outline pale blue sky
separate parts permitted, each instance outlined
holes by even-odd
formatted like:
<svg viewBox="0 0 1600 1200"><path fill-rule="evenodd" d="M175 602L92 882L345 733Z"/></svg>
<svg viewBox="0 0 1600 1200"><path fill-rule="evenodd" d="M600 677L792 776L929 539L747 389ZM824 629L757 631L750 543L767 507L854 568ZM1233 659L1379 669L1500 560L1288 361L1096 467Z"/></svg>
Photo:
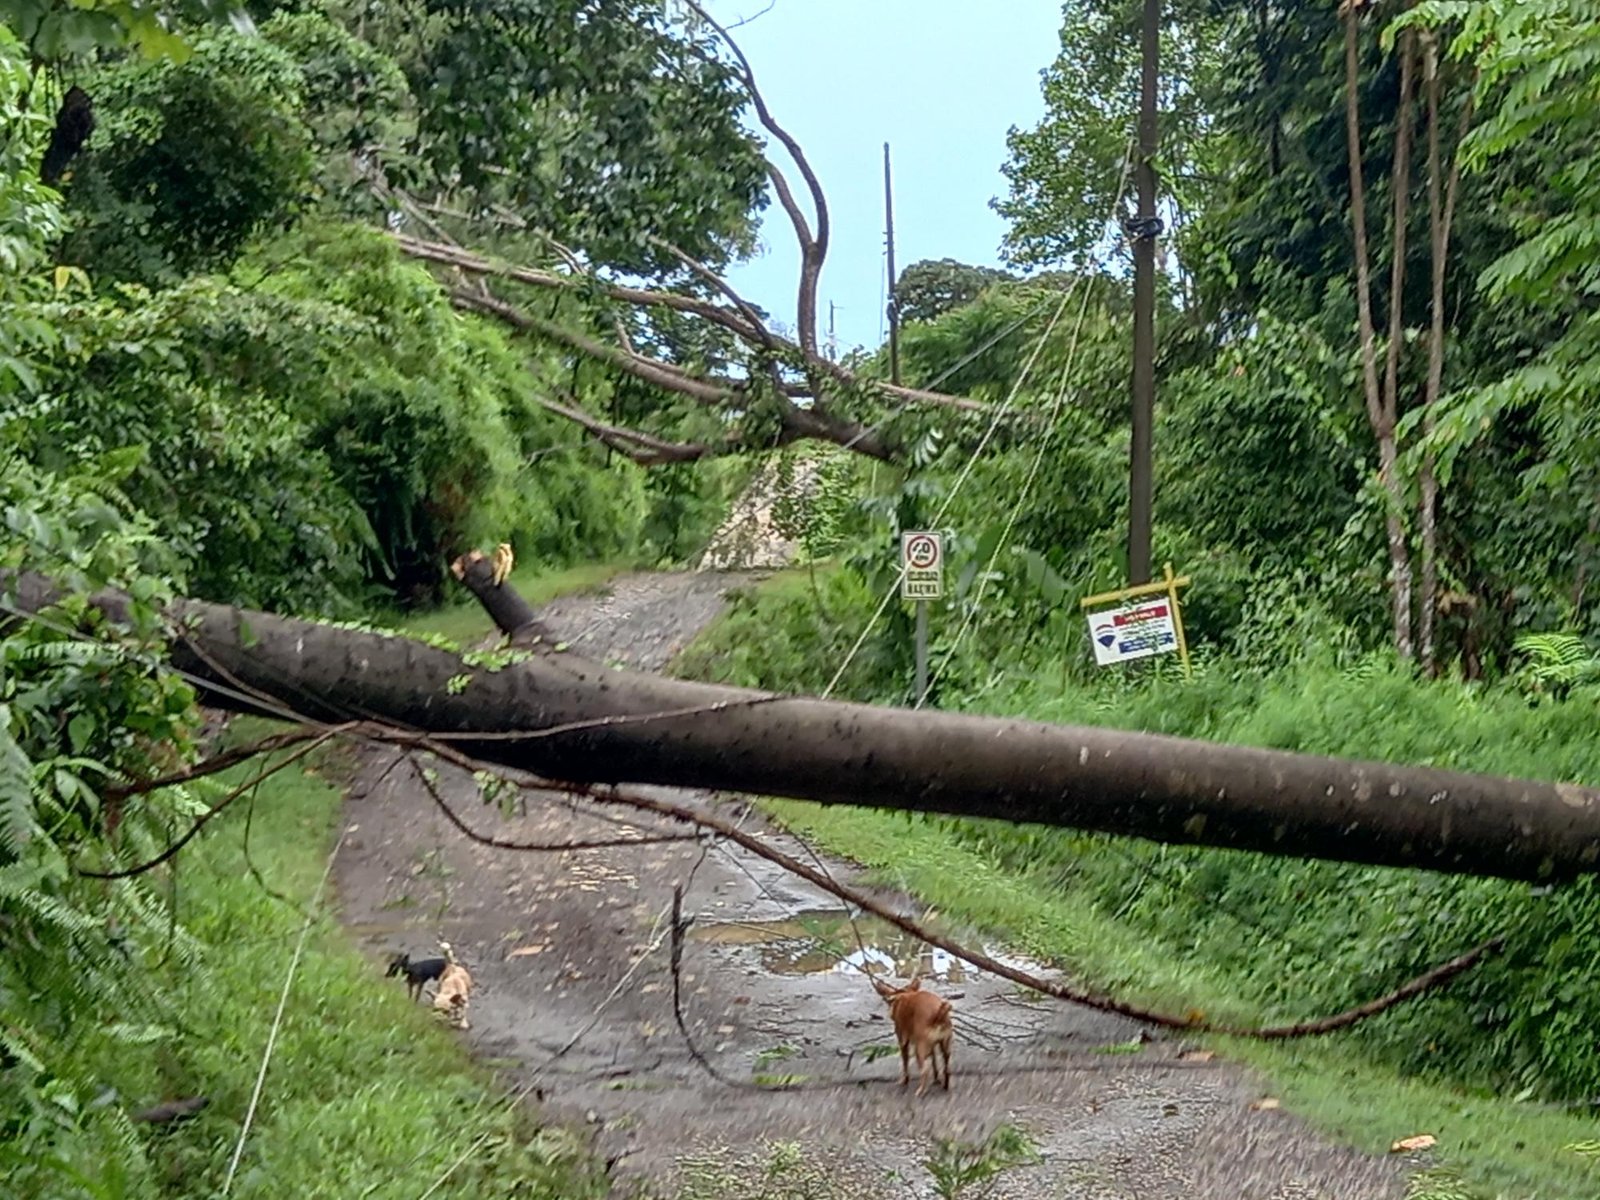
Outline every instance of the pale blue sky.
<svg viewBox="0 0 1600 1200"><path fill-rule="evenodd" d="M882 178L882 144L892 144L898 269L920 259L945 257L994 266L1005 227L988 202L1006 190L1001 171L1008 128L1033 126L1043 113L1039 72L1055 58L1061 17L1061 0L777 0L772 10L734 32L751 63L770 109L806 150L827 195L834 233L820 287L819 334L826 340L828 301L836 302L839 351L879 345L884 281ZM761 254L731 272L729 282L788 326L794 319L799 254L786 216L774 201L764 215ZM709 0L708 10L725 23L759 12L767 0ZM777 146L778 160L798 192L803 186Z"/></svg>

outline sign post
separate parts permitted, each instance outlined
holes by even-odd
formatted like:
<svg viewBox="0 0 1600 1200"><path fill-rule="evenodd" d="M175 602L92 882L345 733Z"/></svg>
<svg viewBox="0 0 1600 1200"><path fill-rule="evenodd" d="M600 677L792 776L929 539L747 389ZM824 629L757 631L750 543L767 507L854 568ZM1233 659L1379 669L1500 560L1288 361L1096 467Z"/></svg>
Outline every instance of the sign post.
<svg viewBox="0 0 1600 1200"><path fill-rule="evenodd" d="M935 531L903 531L901 541L902 561L901 598L915 600L917 605L915 644L916 666L914 707L920 707L925 699L928 684L927 657L928 632L927 600L942 596L942 536Z"/></svg>
<svg viewBox="0 0 1600 1200"><path fill-rule="evenodd" d="M1083 598L1079 607L1086 613L1092 647L1097 665L1106 666L1175 651L1179 654L1186 678L1192 676L1177 589L1190 585L1190 576L1174 576L1171 563L1164 565L1164 580Z"/></svg>

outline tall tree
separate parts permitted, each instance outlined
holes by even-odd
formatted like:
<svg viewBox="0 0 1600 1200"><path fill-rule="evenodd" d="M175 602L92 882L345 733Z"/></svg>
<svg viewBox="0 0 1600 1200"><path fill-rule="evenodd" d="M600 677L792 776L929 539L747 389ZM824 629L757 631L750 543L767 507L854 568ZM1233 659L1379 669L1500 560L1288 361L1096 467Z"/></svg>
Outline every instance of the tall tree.
<svg viewBox="0 0 1600 1200"><path fill-rule="evenodd" d="M1383 493L1390 576L1393 646L1402 659L1414 656L1411 555L1405 521L1405 492L1398 465L1399 365L1404 332L1402 302L1405 281L1407 213L1411 178L1410 157L1414 79L1414 36L1408 31L1401 33L1399 93L1391 184L1393 215L1391 220L1389 322L1382 381L1377 371L1377 339L1371 299L1370 256L1359 100L1361 69L1359 20L1368 0L1344 0L1340 12L1344 23L1345 103L1351 225L1354 248L1359 340L1366 411L1377 446L1379 483Z"/></svg>

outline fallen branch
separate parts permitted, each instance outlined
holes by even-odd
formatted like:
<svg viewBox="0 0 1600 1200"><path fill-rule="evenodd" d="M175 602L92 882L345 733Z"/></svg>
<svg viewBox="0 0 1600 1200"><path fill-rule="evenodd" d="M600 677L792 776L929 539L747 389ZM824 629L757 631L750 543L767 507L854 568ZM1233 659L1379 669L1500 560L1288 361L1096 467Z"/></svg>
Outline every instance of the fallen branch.
<svg viewBox="0 0 1600 1200"><path fill-rule="evenodd" d="M867 894L843 884L718 817L681 805L612 788L598 788L590 785L562 784L556 786L598 799L694 823L779 866L833 896L874 915L928 945L936 947L987 972L1055 998L1167 1028L1259 1040L1284 1040L1325 1034L1347 1028L1444 984L1504 947L1504 938L1496 937L1455 958L1433 968L1379 998L1330 1016L1285 1025L1254 1028L1213 1022L1199 1016L1175 1016L1106 997L1040 977L1007 964L979 950L974 950L905 916Z"/></svg>
<svg viewBox="0 0 1600 1200"><path fill-rule="evenodd" d="M204 702L237 711L337 723L363 719L452 739L467 754L544 777L596 783L640 783L989 818L1292 856L1554 883L1595 873L1600 855L1600 792L1574 784L1490 777L1431 768L1347 760L1139 733L764 694L613 669L542 642L518 661L477 664L452 651L396 637L181 599L167 606L170 663L195 685ZM513 640L538 633L531 609L510 587L496 586L487 561L463 565L463 580ZM0 608L25 616L48 611L61 594L46 577L0 570ZM106 590L88 601L114 624L131 620L128 597ZM522 734L562 727L575 732L529 739Z"/></svg>
<svg viewBox="0 0 1600 1200"><path fill-rule="evenodd" d="M1329 1016L1275 1026L1249 1027L1211 1021L1198 1014L1177 1016L1120 1001L1033 974L968 947L904 915L869 894L838 882L823 870L812 867L716 815L685 805L616 788L552 780L506 780L515 786L530 791L560 791L663 816L707 830L776 865L829 894L875 916L928 945L945 950L958 959L1044 995L1170 1029L1259 1040L1286 1040L1329 1034L1353 1025L1444 985L1505 945L1499 935L1371 1000ZM421 739L421 747L468 772L495 771L494 767L435 741ZM676 962L681 894L675 891L674 936ZM400 731L399 738L409 745L419 744L416 734ZM365 736L386 741L386 731L374 730Z"/></svg>
<svg viewBox="0 0 1600 1200"><path fill-rule="evenodd" d="M480 833L469 826L441 794L436 783L416 761L413 753L402 751L416 777L441 813L451 825L471 841L491 848L522 852L556 853L648 845L699 840L697 834L671 833L640 834L634 837L616 837L566 840L558 842L542 841L517 841Z"/></svg>
<svg viewBox="0 0 1600 1200"><path fill-rule="evenodd" d="M218 773L263 754L286 748L317 737L324 731L320 728L307 726L302 728L267 736L250 743L233 748L197 762L186 768L163 776L107 785L100 789L102 799L119 800L190 782Z"/></svg>
<svg viewBox="0 0 1600 1200"><path fill-rule="evenodd" d="M497 277L541 288L580 292L593 289L609 299L640 308L662 308L700 317L726 330L753 348L764 348L796 359L806 365L807 373L825 376L841 386L876 391L886 398L976 413L992 413L992 405L965 397L865 378L799 343L770 331L757 312L714 271L666 243L659 244L729 297L735 308L669 291L629 287L607 283L588 275L569 276L502 263L452 245L392 234L403 253L479 277ZM590 355L599 343L569 340L579 336L558 323L533 320L516 306L472 290L464 290L457 307L473 308L472 301L486 302L472 310L494 316L519 329L536 331ZM622 350L644 360L652 367L670 371L682 369L658 359ZM791 389L797 397L815 396L814 382ZM616 348L603 347L605 361L611 362ZM744 385L727 383L728 390L737 390Z"/></svg>
<svg viewBox="0 0 1600 1200"><path fill-rule="evenodd" d="M324 729L283 759L259 772L255 776L234 788L194 821L190 828L155 857L131 868L106 872L75 867L75 873L86 878L109 880L125 879L146 873L170 860L212 820L223 812L242 795L253 791L260 783L310 754L340 733L347 732L350 726L344 725Z"/></svg>
<svg viewBox="0 0 1600 1200"><path fill-rule="evenodd" d="M681 989L682 957L685 935L693 919L683 917L683 885L674 884L671 912L671 936L669 965L672 988L672 1005L675 1022L692 1060L716 1080L730 1086L750 1086L741 1081L728 1078L713 1065L701 1050L689 1030L683 1013Z"/></svg>
<svg viewBox="0 0 1600 1200"><path fill-rule="evenodd" d="M431 242L397 233L390 235L404 253L411 257L456 269L473 275L497 277L540 288L576 292L597 291L608 298L636 307L665 309L698 316L722 327L745 341L758 341L761 335L760 322L752 323L740 313L713 302L669 291L631 287L604 282L589 274L569 276L500 262L461 248L439 242Z"/></svg>

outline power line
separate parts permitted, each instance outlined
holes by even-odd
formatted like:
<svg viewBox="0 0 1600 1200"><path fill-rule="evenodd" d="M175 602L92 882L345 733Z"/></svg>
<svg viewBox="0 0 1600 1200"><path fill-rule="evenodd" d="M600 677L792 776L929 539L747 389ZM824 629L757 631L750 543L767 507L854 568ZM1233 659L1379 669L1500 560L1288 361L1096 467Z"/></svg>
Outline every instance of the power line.
<svg viewBox="0 0 1600 1200"><path fill-rule="evenodd" d="M1067 381L1074 365L1081 331L1087 310L1090 292L1085 288L1067 357L1062 369L1050 411L1049 428L1039 441L1037 450L1016 503L1009 508L1001 536L997 541L983 570L979 575L977 593L967 608L962 624L939 665L932 674L935 679L948 667L975 618L999 556L1006 547L1008 540L1036 482L1046 451L1059 436L1057 421L1067 393ZM1113 213L1119 207L1127 185L1132 146L1130 142L1129 154L1125 154L1122 174L1112 206ZM917 697L915 708L922 708L926 693Z"/></svg>

